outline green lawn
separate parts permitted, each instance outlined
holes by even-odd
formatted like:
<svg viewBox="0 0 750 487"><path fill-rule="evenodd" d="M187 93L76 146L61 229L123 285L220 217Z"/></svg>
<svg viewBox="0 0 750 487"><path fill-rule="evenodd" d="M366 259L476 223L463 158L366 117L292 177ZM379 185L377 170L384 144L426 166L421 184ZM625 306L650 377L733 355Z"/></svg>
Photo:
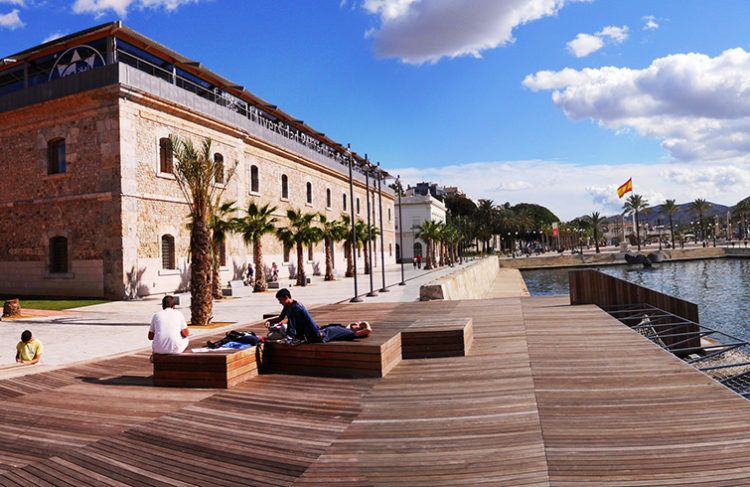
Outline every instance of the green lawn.
<svg viewBox="0 0 750 487"><path fill-rule="evenodd" d="M109 302L108 300L90 299L21 299L21 308L22 310L26 308L48 310L62 310L79 307L88 306Z"/></svg>

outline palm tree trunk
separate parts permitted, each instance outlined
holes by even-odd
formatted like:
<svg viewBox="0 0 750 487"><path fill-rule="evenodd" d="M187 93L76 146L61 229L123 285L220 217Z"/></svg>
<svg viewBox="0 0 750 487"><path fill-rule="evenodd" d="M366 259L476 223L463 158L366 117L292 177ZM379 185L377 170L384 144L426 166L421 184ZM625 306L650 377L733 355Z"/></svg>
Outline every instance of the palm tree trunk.
<svg viewBox="0 0 750 487"><path fill-rule="evenodd" d="M211 286L213 299L223 299L221 287L220 268L219 254L220 250L219 242L212 240L212 267Z"/></svg>
<svg viewBox="0 0 750 487"><path fill-rule="evenodd" d="M296 284L299 286L303 286L302 282L306 284L306 277L304 271L304 255L303 248L302 244L298 242L297 244L297 267L298 265Z"/></svg>
<svg viewBox="0 0 750 487"><path fill-rule="evenodd" d="M425 262L426 264L424 269L426 270L430 270L433 268L432 265L432 245L431 241L427 240L425 241L426 253L426 257Z"/></svg>
<svg viewBox="0 0 750 487"><path fill-rule="evenodd" d="M637 243L638 252L639 251L641 250L640 240L639 221L639 214L637 210L635 213L636 237Z"/></svg>
<svg viewBox="0 0 750 487"><path fill-rule="evenodd" d="M213 303L211 289L211 267L212 263L211 248L211 237L207 222L200 218L195 218L192 223L191 230L191 279L190 283L191 299L191 320L193 325L202 326L208 325L212 317L212 309Z"/></svg>
<svg viewBox="0 0 750 487"><path fill-rule="evenodd" d="M370 266L369 251L369 247L370 243L368 241L364 241L363 243L364 265L364 274L370 274Z"/></svg>
<svg viewBox="0 0 750 487"><path fill-rule="evenodd" d="M346 241L344 245L345 255L347 266L345 274L345 277L354 277L353 257L352 253L353 249L352 242Z"/></svg>
<svg viewBox="0 0 750 487"><path fill-rule="evenodd" d="M330 281L334 280L333 273L333 264L331 248L333 244L332 240L329 238L325 238L324 242L325 248L325 252L326 268L324 280L326 281Z"/></svg>
<svg viewBox="0 0 750 487"><path fill-rule="evenodd" d="M670 214L669 219L670 229L671 239L672 249L676 248L675 247L675 244L674 233L672 216Z"/></svg>
<svg viewBox="0 0 750 487"><path fill-rule="evenodd" d="M596 228L594 228L594 232L595 248L595 253L599 254L600 252L599 243L599 239L598 232Z"/></svg>
<svg viewBox="0 0 750 487"><path fill-rule="evenodd" d="M263 264L262 251L262 242L260 236L253 241L253 251L255 267L255 273L254 292L263 292L267 290L267 282Z"/></svg>

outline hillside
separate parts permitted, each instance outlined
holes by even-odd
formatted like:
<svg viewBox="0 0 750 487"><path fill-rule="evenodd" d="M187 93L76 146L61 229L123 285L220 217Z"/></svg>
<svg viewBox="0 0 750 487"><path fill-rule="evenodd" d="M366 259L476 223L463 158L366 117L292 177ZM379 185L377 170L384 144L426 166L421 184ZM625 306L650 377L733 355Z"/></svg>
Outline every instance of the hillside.
<svg viewBox="0 0 750 487"><path fill-rule="evenodd" d="M668 218L666 214L662 209L662 205L657 205L650 208L647 213L640 213L640 222L647 223L652 227L660 223L663 225L668 225ZM690 203L685 203L678 206L678 211L673 217L673 221L675 225L687 224L691 221L696 220L696 216L690 209ZM719 216L721 218L726 218L727 212L731 210L731 207L719 204L709 202L710 208L704 216L709 217ZM606 222L615 222L619 217L619 215L614 215L607 218Z"/></svg>

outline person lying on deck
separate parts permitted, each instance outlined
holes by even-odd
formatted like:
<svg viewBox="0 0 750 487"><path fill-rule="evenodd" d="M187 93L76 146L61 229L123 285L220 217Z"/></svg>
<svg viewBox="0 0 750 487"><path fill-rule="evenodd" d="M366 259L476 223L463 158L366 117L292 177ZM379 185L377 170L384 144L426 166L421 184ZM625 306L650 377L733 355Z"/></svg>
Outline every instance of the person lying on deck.
<svg viewBox="0 0 750 487"><path fill-rule="evenodd" d="M350 323L346 326L338 324L331 324L321 327L321 337L323 342L326 343L332 341L348 341L369 336L372 331L370 324L366 321L359 321Z"/></svg>

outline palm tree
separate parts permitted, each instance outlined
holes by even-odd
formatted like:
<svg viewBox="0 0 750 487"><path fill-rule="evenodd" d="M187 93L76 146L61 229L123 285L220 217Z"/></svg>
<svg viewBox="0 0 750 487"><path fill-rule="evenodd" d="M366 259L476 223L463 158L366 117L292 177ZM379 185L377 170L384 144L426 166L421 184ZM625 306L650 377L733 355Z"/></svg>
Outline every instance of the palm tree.
<svg viewBox="0 0 750 487"><path fill-rule="evenodd" d="M689 204L691 211L697 216L699 224L701 231L701 239L704 240L706 239L705 225L704 216L706 212L710 209L710 204L704 199L698 198Z"/></svg>
<svg viewBox="0 0 750 487"><path fill-rule="evenodd" d="M599 234L601 230L602 225L605 219L601 216L599 212L592 212L592 214L585 217L586 221L588 222L592 229L594 242L595 242L595 251L597 254L600 253L599 242Z"/></svg>
<svg viewBox="0 0 750 487"><path fill-rule="evenodd" d="M304 269L304 246L314 244L322 239L322 234L321 230L313 225L316 215L315 213L304 214L299 210L289 209L286 214L288 221L288 226L276 229L276 236L286 245L296 245L297 253L297 276L296 285L306 285L306 277Z"/></svg>
<svg viewBox="0 0 750 487"><path fill-rule="evenodd" d="M190 208L190 245L191 267L190 279L191 303L191 320L193 325L207 326L211 320L213 307L211 281L212 252L211 231L209 224L212 211L217 205L226 186L213 184L219 162L214 160L211 139L205 139L198 148L189 140L172 136L170 138L175 158L174 174L177 183ZM230 180L234 173L234 167L228 171L226 182Z"/></svg>
<svg viewBox="0 0 750 487"><path fill-rule="evenodd" d="M370 274L371 270L370 254L369 249L380 233L378 228L373 225L368 226L365 222L358 221L356 226L357 230L357 235L359 240L358 244L358 248L362 248L364 256L364 274Z"/></svg>
<svg viewBox="0 0 750 487"><path fill-rule="evenodd" d="M319 214L318 218L321 226L320 228L324 243L325 249L325 253L326 267L324 281L330 281L334 280L333 271L333 247L335 243L346 239L350 233L350 227L342 220L330 220L323 214Z"/></svg>
<svg viewBox="0 0 750 487"><path fill-rule="evenodd" d="M425 270L430 270L435 267L434 256L434 243L438 235L438 223L434 222L431 220L425 220L422 224L416 227L415 237L420 239L425 242L426 249Z"/></svg>
<svg viewBox="0 0 750 487"><path fill-rule="evenodd" d="M667 199L662 206L663 211L665 212L668 218L669 222L672 249L676 248L675 247L675 236L673 222L673 216L678 212L679 208L676 203L675 199Z"/></svg>
<svg viewBox="0 0 750 487"><path fill-rule="evenodd" d="M623 206L623 209L627 212L635 215L636 237L638 250L641 251L639 223L639 214L647 210L649 206L647 201L641 195L635 194L631 194Z"/></svg>
<svg viewBox="0 0 750 487"><path fill-rule="evenodd" d="M268 203L262 206L258 206L255 202L251 202L247 208L245 216L236 220L237 229L241 233L246 244L252 243L253 247L253 257L255 268L255 273L254 292L262 292L267 290L267 279L263 262L262 237L266 234L272 233L276 230L275 225L277 219L272 215L276 211L276 207L270 207Z"/></svg>
<svg viewBox="0 0 750 487"><path fill-rule="evenodd" d="M238 209L234 206L235 202L225 202L213 211L210 217L209 226L212 232L212 252L213 256L212 269L212 294L214 299L223 299L220 276L221 256L221 250L225 243L227 234L236 231L236 220L230 216Z"/></svg>

